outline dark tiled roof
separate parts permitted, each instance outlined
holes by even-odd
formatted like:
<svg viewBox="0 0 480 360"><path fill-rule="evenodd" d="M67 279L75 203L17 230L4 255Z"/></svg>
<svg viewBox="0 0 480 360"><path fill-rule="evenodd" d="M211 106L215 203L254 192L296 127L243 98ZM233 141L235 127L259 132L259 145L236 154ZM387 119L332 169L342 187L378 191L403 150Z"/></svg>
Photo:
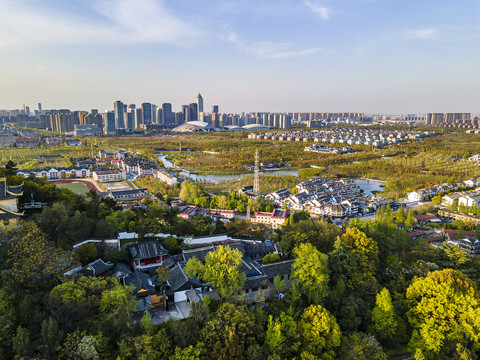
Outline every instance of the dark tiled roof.
<svg viewBox="0 0 480 360"><path fill-rule="evenodd" d="M265 255L272 252L276 251L276 249L274 245L267 245L267 244L263 242L259 243L250 243L244 242L243 245L244 249L244 253L246 257L261 256L263 257Z"/></svg>
<svg viewBox="0 0 480 360"><path fill-rule="evenodd" d="M149 283L150 277L147 273L136 271L126 277L125 278L125 285L131 285L135 286L134 294L138 297L144 297L153 294L155 294L155 290L154 286ZM144 289L147 291L138 292L142 289Z"/></svg>
<svg viewBox="0 0 480 360"><path fill-rule="evenodd" d="M166 249L157 241L151 241L147 242L140 242L129 248L129 250L132 256L132 259L138 259L149 258L163 255L167 254Z"/></svg>
<svg viewBox="0 0 480 360"><path fill-rule="evenodd" d="M171 269L170 268L170 273L168 278L167 280L170 287L173 291L177 291L181 289L183 287L189 282L188 278L183 270L179 264L176 265L176 266Z"/></svg>
<svg viewBox="0 0 480 360"><path fill-rule="evenodd" d="M291 272L291 267L294 261L295 260L288 260L284 261L271 264L266 264L262 266L262 270L264 271L268 278L272 278L278 275L283 275L292 273Z"/></svg>
<svg viewBox="0 0 480 360"><path fill-rule="evenodd" d="M185 250L183 251L183 255L184 261L188 261L190 258L195 257L200 261L203 262L205 261L205 258L208 253L208 252L215 251L214 247L212 246L207 246L209 247L205 247L189 250Z"/></svg>
<svg viewBox="0 0 480 360"><path fill-rule="evenodd" d="M259 277L255 277L247 278L247 279L244 284L243 289L259 288L263 286L264 285L268 285L268 277L264 276L257 276Z"/></svg>
<svg viewBox="0 0 480 360"><path fill-rule="evenodd" d="M81 270L82 273L87 276L98 276L105 273L114 266L110 263L104 263L102 259L98 259L90 263Z"/></svg>
<svg viewBox="0 0 480 360"><path fill-rule="evenodd" d="M141 194L145 194L147 193L147 189L145 188L141 189L138 189L124 190L110 191L113 196L124 195L130 195Z"/></svg>
<svg viewBox="0 0 480 360"><path fill-rule="evenodd" d="M118 279L122 278L130 274L131 274L131 270L130 266L121 263L117 263L112 267L110 276L115 277Z"/></svg>

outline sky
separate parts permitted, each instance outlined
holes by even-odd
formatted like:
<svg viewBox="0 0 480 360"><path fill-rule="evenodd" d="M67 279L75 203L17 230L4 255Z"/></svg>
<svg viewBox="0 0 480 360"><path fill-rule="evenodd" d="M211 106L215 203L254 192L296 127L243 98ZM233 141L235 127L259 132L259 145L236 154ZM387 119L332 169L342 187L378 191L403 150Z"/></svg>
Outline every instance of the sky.
<svg viewBox="0 0 480 360"><path fill-rule="evenodd" d="M149 102L159 105L165 102L172 103L173 111L180 111L181 105L195 101L197 94L202 93L206 111L210 111L212 105L219 105L221 112L354 112L399 114L437 112L480 112L480 0L162 0L0 0L0 109L18 109L24 103L34 109L40 101L44 109L67 108L74 110L112 110L114 100L137 104Z"/></svg>

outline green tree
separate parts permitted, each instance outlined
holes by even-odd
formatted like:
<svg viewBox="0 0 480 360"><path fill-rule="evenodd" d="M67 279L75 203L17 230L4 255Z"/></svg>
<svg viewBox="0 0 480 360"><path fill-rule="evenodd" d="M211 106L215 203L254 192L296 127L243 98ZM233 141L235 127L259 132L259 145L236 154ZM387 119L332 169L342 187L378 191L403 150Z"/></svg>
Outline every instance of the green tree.
<svg viewBox="0 0 480 360"><path fill-rule="evenodd" d="M242 254L239 250L230 248L229 246L218 246L216 250L208 253L205 258L205 265L195 258L190 258L186 265L185 271L188 276L196 276L210 283L210 285L218 289L220 295L224 298L230 298L237 292L241 290L246 279L245 274L239 272L239 268L241 264Z"/></svg>
<svg viewBox="0 0 480 360"><path fill-rule="evenodd" d="M382 347L377 340L373 336L362 333L355 333L348 337L343 337L342 340L339 352L339 359L344 360L387 360L388 358Z"/></svg>
<svg viewBox="0 0 480 360"><path fill-rule="evenodd" d="M75 250L74 254L77 260L81 262L83 266L84 266L97 258L98 254L97 247L92 243L88 243L79 247Z"/></svg>
<svg viewBox="0 0 480 360"><path fill-rule="evenodd" d="M201 331L200 335L200 339L205 345L212 359L223 359L227 360L233 358L241 357L245 350L251 345L255 343L255 337L256 327L252 313L247 310L243 307L238 307L229 303L223 303L213 317L205 326Z"/></svg>
<svg viewBox="0 0 480 360"><path fill-rule="evenodd" d="M415 222L414 214L412 209L410 209L407 214L407 217L405 223L405 229L409 231L410 230L412 229Z"/></svg>
<svg viewBox="0 0 480 360"><path fill-rule="evenodd" d="M15 336L13 338L13 349L17 355L22 356L26 355L29 352L30 348L29 343L30 345L30 337L29 333L27 329L21 326L18 326Z"/></svg>
<svg viewBox="0 0 480 360"><path fill-rule="evenodd" d="M158 281L163 284L165 284L170 275L170 271L169 267L165 264L161 264L156 270L156 273L158 277Z"/></svg>
<svg viewBox="0 0 480 360"><path fill-rule="evenodd" d="M424 278L414 278L406 293L406 298L409 308L407 315L413 331L409 346L413 350L419 348L427 356L438 355L451 356L455 349L456 344L459 343L468 348L478 349L480 345L480 338L477 333L480 326L480 308L479 297L474 283L461 272L450 269L445 269L440 271L431 272Z"/></svg>
<svg viewBox="0 0 480 360"><path fill-rule="evenodd" d="M303 349L304 349L314 355L329 360L335 358L335 351L340 345L341 334L340 329L335 319L325 308L320 305L312 305L303 312L299 325L300 331L303 341Z"/></svg>
<svg viewBox="0 0 480 360"><path fill-rule="evenodd" d="M45 235L35 223L31 222L24 222L16 228L13 237L7 243L8 248L7 259L7 263L11 271L9 278L16 284L29 288L37 286L44 282L56 281L66 268L72 264L71 254L58 251L56 248L50 245Z"/></svg>
<svg viewBox="0 0 480 360"><path fill-rule="evenodd" d="M440 195L435 195L437 196L433 196L431 200L432 200L432 202L438 205L440 205L442 201L442 196Z"/></svg>
<svg viewBox="0 0 480 360"><path fill-rule="evenodd" d="M292 317L283 312L275 319L270 315L267 329L265 342L270 353L280 359L292 359L296 357L301 348L301 337L299 333L297 321L295 321Z"/></svg>
<svg viewBox="0 0 480 360"><path fill-rule="evenodd" d="M194 346L192 345L188 346L190 347L183 348L183 349L177 346L175 349L174 353L170 359L171 360L198 360L205 359L206 357L206 351L203 345L203 343L199 342Z"/></svg>
<svg viewBox="0 0 480 360"><path fill-rule="evenodd" d="M16 175L17 169L17 165L14 161L10 160L5 164L5 176L11 176Z"/></svg>
<svg viewBox="0 0 480 360"><path fill-rule="evenodd" d="M41 337L44 344L47 352L49 356L53 356L60 344L62 339L62 335L61 331L59 331L57 322L51 317L44 320L41 325Z"/></svg>
<svg viewBox="0 0 480 360"><path fill-rule="evenodd" d="M156 326L152 323L150 312L146 310L141 320L140 325L145 335L152 336L156 334L157 330Z"/></svg>
<svg viewBox="0 0 480 360"><path fill-rule="evenodd" d="M395 222L398 224L403 224L405 221L405 211L403 205L403 203L399 208L396 213L396 217Z"/></svg>
<svg viewBox="0 0 480 360"><path fill-rule="evenodd" d="M397 332L397 323L395 311L393 306L391 297L388 289L384 288L376 295L376 305L372 312L372 328L374 332L378 339L388 341L394 338Z"/></svg>
<svg viewBox="0 0 480 360"><path fill-rule="evenodd" d="M294 249L295 261L292 266L292 276L301 291L315 304L319 304L327 294L327 290L329 278L328 267L328 257L320 252L311 244L306 243L300 245Z"/></svg>
<svg viewBox="0 0 480 360"><path fill-rule="evenodd" d="M263 264L267 264L274 263L280 261L280 255L275 253L269 253L264 256L262 260Z"/></svg>

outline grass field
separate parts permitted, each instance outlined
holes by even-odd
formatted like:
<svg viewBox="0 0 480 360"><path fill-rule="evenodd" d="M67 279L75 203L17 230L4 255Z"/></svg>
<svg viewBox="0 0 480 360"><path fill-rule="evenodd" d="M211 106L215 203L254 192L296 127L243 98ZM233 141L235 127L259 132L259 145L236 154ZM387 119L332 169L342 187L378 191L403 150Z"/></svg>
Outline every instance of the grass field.
<svg viewBox="0 0 480 360"><path fill-rule="evenodd" d="M68 189L79 195L87 193L89 190L87 186L84 183L80 182L71 182L73 183L60 184L56 184L57 187L62 188Z"/></svg>

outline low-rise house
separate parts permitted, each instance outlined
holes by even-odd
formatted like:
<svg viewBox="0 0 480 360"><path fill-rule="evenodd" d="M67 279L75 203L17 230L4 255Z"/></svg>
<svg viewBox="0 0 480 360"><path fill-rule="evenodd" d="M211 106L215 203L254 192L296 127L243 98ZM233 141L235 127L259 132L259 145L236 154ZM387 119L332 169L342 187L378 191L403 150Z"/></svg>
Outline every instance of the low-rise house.
<svg viewBox="0 0 480 360"><path fill-rule="evenodd" d="M427 195L425 191L423 190L420 190L416 191L407 193L407 197L408 201L413 202L423 201Z"/></svg>
<svg viewBox="0 0 480 360"><path fill-rule="evenodd" d="M117 182L121 181L126 180L126 174L124 171L115 169L111 169L107 170L99 170L93 171L93 179L102 183L107 182Z"/></svg>
<svg viewBox="0 0 480 360"><path fill-rule="evenodd" d="M471 207L473 206L477 207L480 203L480 193L465 193L460 197L458 199L458 205L462 205L467 207Z"/></svg>
<svg viewBox="0 0 480 360"><path fill-rule="evenodd" d="M466 252L468 256L473 257L479 254L480 254L480 241L475 238L471 237L463 237L463 238L452 240L450 240L446 241L450 244L456 245Z"/></svg>
<svg viewBox="0 0 480 360"><path fill-rule="evenodd" d="M164 264L168 254L167 250L157 241L151 241L147 242L139 242L128 249L132 257L134 269L137 270L146 270L157 267Z"/></svg>
<svg viewBox="0 0 480 360"><path fill-rule="evenodd" d="M115 265L109 262L105 263L102 259L98 259L94 261L85 266L80 272L81 273L86 276L101 277L106 277L110 275L111 271L110 272L111 268Z"/></svg>
<svg viewBox="0 0 480 360"><path fill-rule="evenodd" d="M189 219L193 218L196 214L198 209L200 209L196 206L188 205L181 208L180 208L178 216L183 218L185 219Z"/></svg>
<svg viewBox="0 0 480 360"><path fill-rule="evenodd" d="M259 212L255 213L255 215L250 217L250 219L246 219L251 221L251 222L264 224L270 226L274 229L278 229L285 221L288 217L288 211L284 209L274 209L271 213L265 212Z"/></svg>
<svg viewBox="0 0 480 360"><path fill-rule="evenodd" d="M459 199L463 196L464 196L464 193L458 192L457 193L447 194L449 195L444 195L442 198L442 206L452 206L456 201L458 204Z"/></svg>
<svg viewBox="0 0 480 360"><path fill-rule="evenodd" d="M117 202L126 201L140 200L148 196L148 190L145 188L141 189L121 190L109 191L107 196L108 196L116 200Z"/></svg>
<svg viewBox="0 0 480 360"><path fill-rule="evenodd" d="M167 171L158 170L155 174L154 176L159 180L166 183L167 185L174 186L178 181L176 177L166 172Z"/></svg>

